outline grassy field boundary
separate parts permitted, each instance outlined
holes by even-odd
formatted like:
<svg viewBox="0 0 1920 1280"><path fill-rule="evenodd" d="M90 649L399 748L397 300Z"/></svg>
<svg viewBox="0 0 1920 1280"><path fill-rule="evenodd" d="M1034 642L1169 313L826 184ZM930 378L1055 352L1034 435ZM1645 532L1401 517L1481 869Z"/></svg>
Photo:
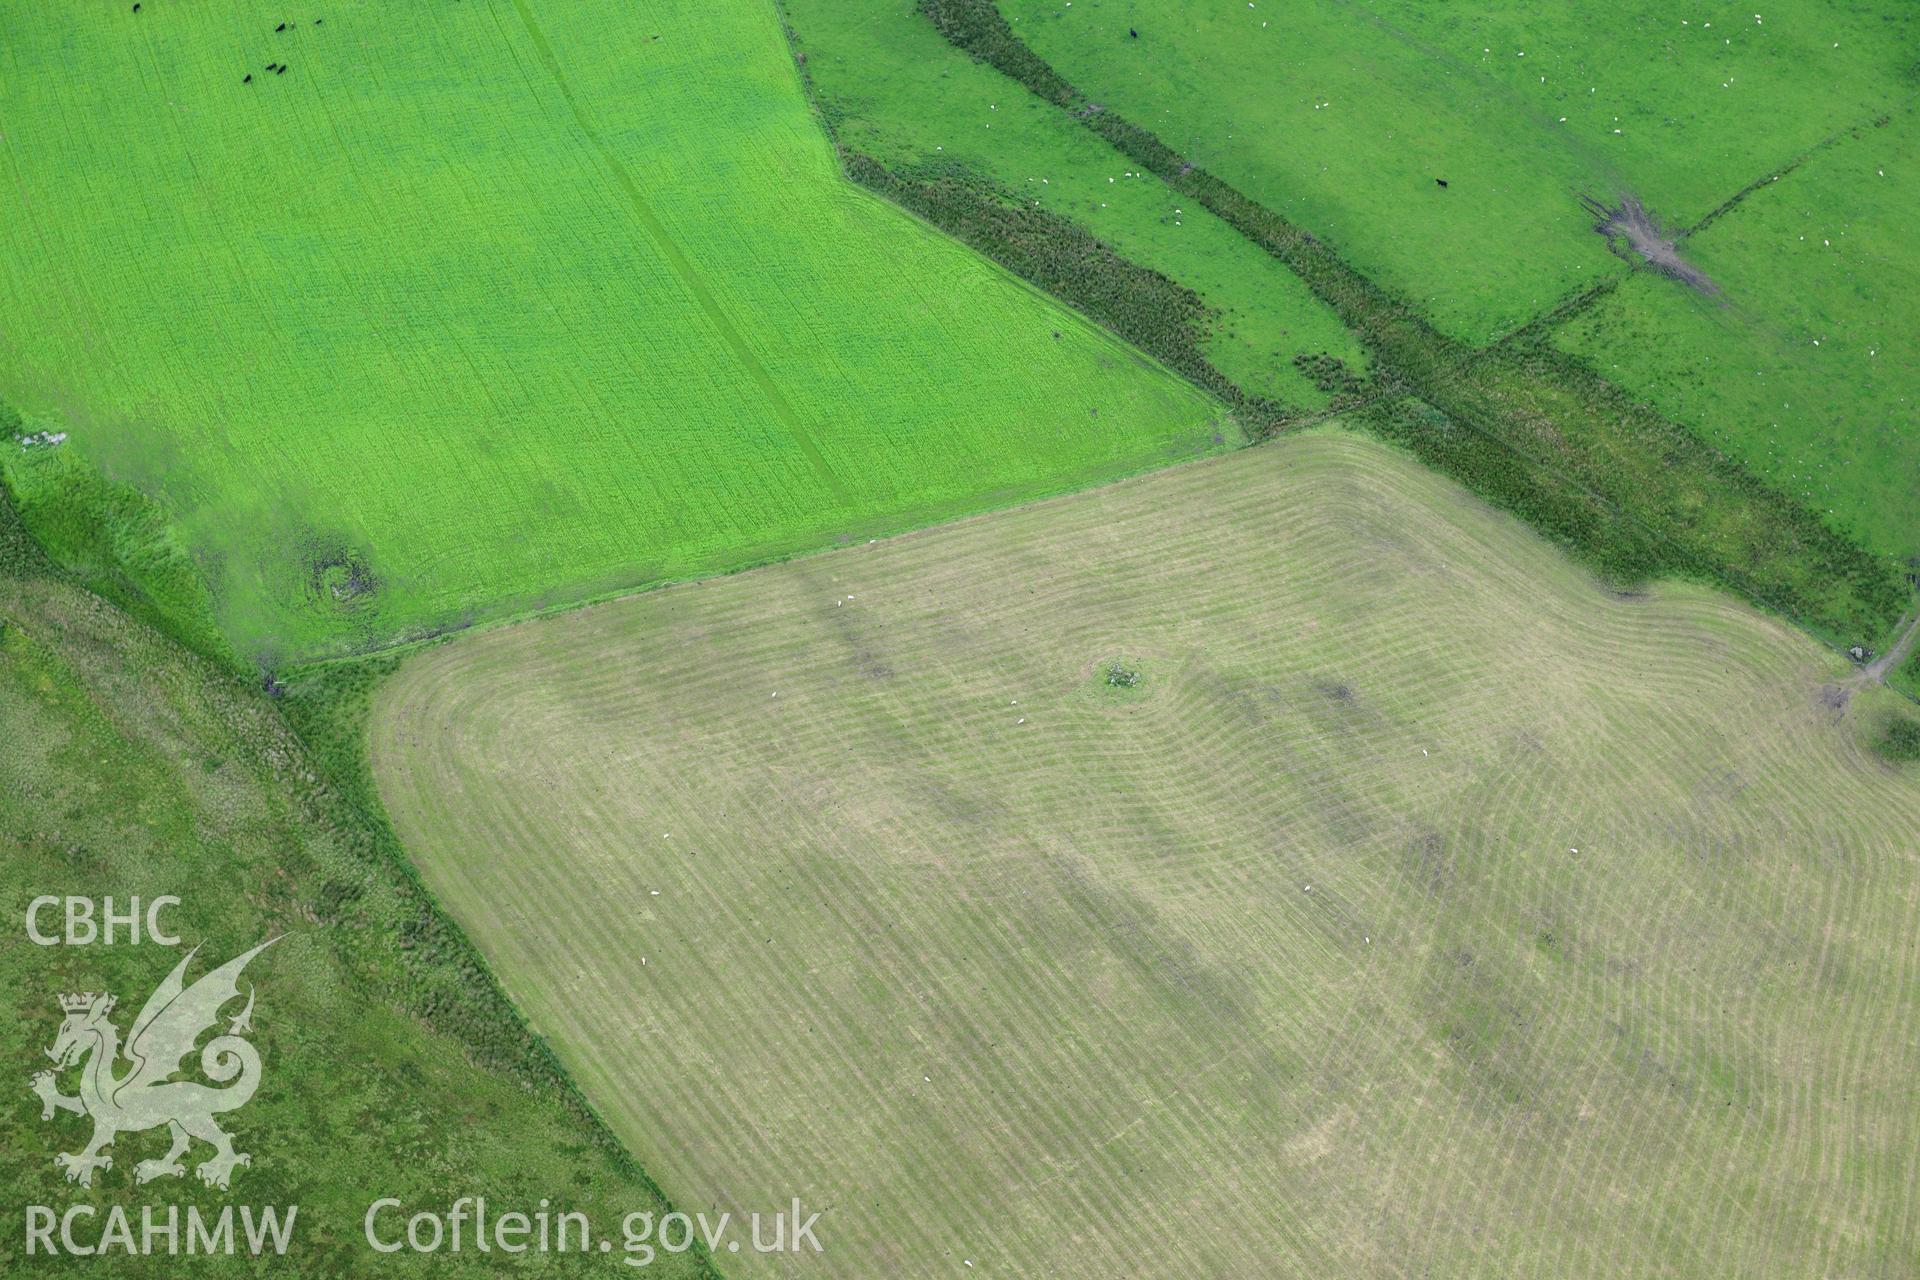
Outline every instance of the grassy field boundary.
<svg viewBox="0 0 1920 1280"><path fill-rule="evenodd" d="M382 840L373 818L348 790L329 784L330 760L316 756L322 770L298 798L307 812L338 831L349 847L373 864L387 866L419 911L418 923L403 943L410 975L416 978L414 1007L422 1017L443 1025L448 1004L439 988L450 980L475 999L485 1015L462 1025L476 1029L490 1018L499 1020L502 1035L464 1037L489 1062L518 1069L528 1084L561 1085L579 1098L538 1038L491 984L484 962L455 924L441 913L405 858L391 856L399 850L389 830ZM0 488L0 573L19 581L38 579L80 587L117 608L124 608L56 561L22 524L11 495ZM345 711L322 714L312 698L302 703L303 714L284 717L304 742L308 736L298 730L352 722L353 710L347 699ZM331 688L358 689L366 673L356 673L356 678L332 677ZM138 618L190 652L195 652L168 629ZM208 676L238 686L243 682L229 670ZM195 653L198 660L211 663L206 655ZM619 1145L603 1130L604 1140Z"/></svg>
<svg viewBox="0 0 1920 1280"><path fill-rule="evenodd" d="M392 897L388 911L403 919L395 940L399 973L369 988L399 1003L420 1020L458 1041L477 1062L505 1073L521 1087L554 1098L620 1174L645 1188L664 1206L673 1203L640 1165L501 987L482 954L421 881L373 795L361 742L370 692L404 655L390 652L309 668L292 691L280 685L265 690L216 658L195 650L161 620L142 618L57 561L21 521L10 492L0 485L0 576L18 583L44 582L86 592L158 635L212 684L226 686L230 695L267 704L259 709L285 731L256 746L266 752L305 752L282 771L297 781L288 798L306 819L330 832L353 860L374 878L377 890ZM321 894L316 923L341 925L366 893L354 885L334 884ZM699 1245L699 1265L716 1275ZM259 737L236 725L242 737Z"/></svg>
<svg viewBox="0 0 1920 1280"><path fill-rule="evenodd" d="M580 596L491 614L481 619L406 629L371 648L277 664L247 659L234 650L214 622L205 581L188 551L181 546L162 506L138 489L109 481L82 459L66 465L85 478L82 502L61 510L59 519L106 553L77 561L63 557L64 545L47 546L46 530L27 527L18 509L24 495L0 465L0 489L20 534L72 580L232 675L256 680L272 692L312 685L321 672L373 664L386 657L398 658L466 632L520 624L682 584L724 577L829 552L845 545L883 538L1065 495L1160 469L1167 461L1151 457L1132 465L1015 493L991 493L983 503L936 511L922 518L876 517L847 525L834 540L792 539L748 548L718 567L623 583ZM170 599L151 590L157 579L139 564L144 561L160 562L170 576L159 579L179 588ZM1346 406L1288 418L1291 425L1310 425L1346 410ZM1223 400L1220 414L1241 432L1249 429ZM1059 299L1011 272L1017 284L1057 303ZM0 402L0 440L6 440L9 408Z"/></svg>
<svg viewBox="0 0 1920 1280"><path fill-rule="evenodd" d="M1005 267L1152 356L1194 384L1229 404L1254 439L1265 438L1300 420L1301 412L1266 397L1250 394L1218 370L1200 349L1212 313L1196 293L1157 271L1127 259L1073 221L1040 207L1016 205L1010 194L956 165L944 173L905 175L891 171L875 158L842 149L840 155L849 179L901 207Z"/></svg>
<svg viewBox="0 0 1920 1280"><path fill-rule="evenodd" d="M920 10L950 42L1068 114L1183 195L1190 196L1291 269L1358 334L1370 353L1378 386L1411 394L1475 433L1504 441L1542 476L1490 486L1484 450L1458 457L1447 436L1428 442L1425 459L1539 527L1589 565L1623 585L1666 574L1712 582L1797 623L1834 647L1882 644L1904 610L1905 594L1892 570L1724 453L1619 390L1577 359L1525 342L1475 350L1436 331L1412 306L1364 277L1329 246L1179 155L1153 134L1106 109L1059 75L1015 35L991 0L922 0ZM1591 507L1590 494L1617 510L1617 519L1567 519L1568 512Z"/></svg>
<svg viewBox="0 0 1920 1280"><path fill-rule="evenodd" d="M367 852L388 866L416 907L413 928L402 937L401 946L421 971L440 970L432 989L419 992L420 1015L455 1031L482 1058L513 1070L532 1087L554 1090L624 1173L645 1185L664 1205L673 1203L620 1139L555 1054L547 1038L535 1030L503 988L483 954L423 881L399 840L374 789L364 744L371 701L381 682L413 651L441 642L439 637L396 652L387 651L305 667L283 693L280 704L286 723L312 756L319 777L316 790L342 827L357 830Z"/></svg>
<svg viewBox="0 0 1920 1280"><path fill-rule="evenodd" d="M1736 209L1751 196L1794 173L1819 154L1842 142L1858 138L1870 128L1880 128L1889 123L1890 117L1883 113L1869 120L1834 133L1751 181L1698 219L1680 230L1673 238L1676 245L1682 244ZM1523 344L1538 338L1577 316L1618 289L1627 277L1609 276L1585 286L1488 345L1496 348ZM1637 262L1629 253L1622 259L1633 266Z"/></svg>
<svg viewBox="0 0 1920 1280"><path fill-rule="evenodd" d="M165 632L192 651L234 671L245 667L218 628L206 580L189 550L182 545L161 503L133 486L116 482L63 444L29 449L13 443L30 429L17 411L0 401L0 446L10 454L0 465L0 496L8 505L9 536L32 536L52 560L67 566L74 579L138 619Z"/></svg>
<svg viewBox="0 0 1920 1280"><path fill-rule="evenodd" d="M972 249L1055 301L1060 301L1230 407L1251 439L1263 439L1317 415L1248 391L1215 367L1201 348L1216 314L1195 292L1161 272L1131 260L1073 220L1021 199L965 164L945 162L896 171L874 157L850 148L841 140L832 113L813 80L798 31L782 7L778 15L797 76L814 117L848 180Z"/></svg>
<svg viewBox="0 0 1920 1280"><path fill-rule="evenodd" d="M1789 159L1766 174L1751 181L1684 229L1682 239L1698 234L1731 212L1756 192L1792 174L1820 153L1842 142L1858 138L1870 128L1884 128L1892 119L1887 113L1878 113L1872 119L1834 133Z"/></svg>

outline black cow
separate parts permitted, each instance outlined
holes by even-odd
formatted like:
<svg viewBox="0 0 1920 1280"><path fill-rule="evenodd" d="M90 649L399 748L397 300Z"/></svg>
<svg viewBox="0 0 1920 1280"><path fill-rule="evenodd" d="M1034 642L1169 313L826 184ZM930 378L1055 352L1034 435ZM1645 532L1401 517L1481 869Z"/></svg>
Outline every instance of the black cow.
<svg viewBox="0 0 1920 1280"><path fill-rule="evenodd" d="M250 73L243 77L243 84L250 84L253 78Z"/></svg>
<svg viewBox="0 0 1920 1280"><path fill-rule="evenodd" d="M1450 185L1447 180L1436 177L1434 180L1440 188L1446 188Z"/></svg>

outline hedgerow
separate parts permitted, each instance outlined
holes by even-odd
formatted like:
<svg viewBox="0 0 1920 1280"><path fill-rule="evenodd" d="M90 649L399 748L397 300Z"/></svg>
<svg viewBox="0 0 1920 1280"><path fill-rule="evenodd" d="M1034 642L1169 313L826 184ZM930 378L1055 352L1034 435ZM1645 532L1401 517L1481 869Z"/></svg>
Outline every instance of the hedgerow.
<svg viewBox="0 0 1920 1280"><path fill-rule="evenodd" d="M1200 348L1215 317L1197 293L1159 273L1124 258L1077 223L1032 204L1025 203L960 165L944 164L907 175L893 172L871 156L842 150L845 171L855 181L916 214L1103 325L1231 406L1254 438L1266 437L1299 415L1273 399L1247 393L1217 369Z"/></svg>
<svg viewBox="0 0 1920 1280"><path fill-rule="evenodd" d="M1430 418L1391 398L1357 419L1542 530L1618 582L1671 574L1715 582L1792 619L1834 644L1873 643L1891 633L1908 596L1895 572L1798 503L1695 435L1626 395L1584 363L1531 339L1474 349L1435 330L1415 308L1354 269L1330 246L1187 160L1150 132L1108 110L1061 77L1014 34L992 0L920 0L920 9L950 42L1060 108L1183 195L1201 204L1296 273L1367 346L1376 392L1406 393L1438 415Z"/></svg>

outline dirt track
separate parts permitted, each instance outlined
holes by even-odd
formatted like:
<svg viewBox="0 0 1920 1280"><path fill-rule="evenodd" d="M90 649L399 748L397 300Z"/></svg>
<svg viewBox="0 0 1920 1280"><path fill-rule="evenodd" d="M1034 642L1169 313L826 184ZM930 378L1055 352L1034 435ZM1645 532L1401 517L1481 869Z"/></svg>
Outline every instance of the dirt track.
<svg viewBox="0 0 1920 1280"><path fill-rule="evenodd" d="M1866 680L1876 683L1884 682L1887 675L1897 668L1920 641L1920 609L1909 618L1905 630L1889 649L1862 669L1862 674Z"/></svg>

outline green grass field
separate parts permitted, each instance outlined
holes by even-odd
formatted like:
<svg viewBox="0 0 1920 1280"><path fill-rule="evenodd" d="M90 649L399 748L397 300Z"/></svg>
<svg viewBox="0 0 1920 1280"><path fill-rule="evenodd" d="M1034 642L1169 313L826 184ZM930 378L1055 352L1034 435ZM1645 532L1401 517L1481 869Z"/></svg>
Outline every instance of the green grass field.
<svg viewBox="0 0 1920 1280"><path fill-rule="evenodd" d="M180 634L204 633L206 610L239 657L274 666L665 579L705 573L1134 472L1238 439L1216 405L1081 319L843 180L804 96L770 4L574 5L560 11L499 0L404 11L350 2L280 34L270 5L16 8L0 19L0 171L12 215L0 220L0 394L37 430L68 431L64 446L6 450L5 474L34 530L94 581L131 583Z"/></svg>
<svg viewBox="0 0 1920 1280"><path fill-rule="evenodd" d="M299 1205L290 1252L271 1266L274 1276L472 1275L471 1256L392 1260L361 1243L361 1219L372 1199L392 1195L417 1208L442 1208L459 1195L487 1195L495 1205L535 1205L543 1195L614 1230L627 1212L664 1209L657 1191L587 1115L480 968L470 948L433 915L423 894L370 835L366 819L314 777L312 762L262 695L49 571L26 551L10 512L0 505L0 901L9 920L0 965L7 1015L0 1039L10 1093L0 1112L0 1194L11 1220L0 1250L4 1275L151 1277L259 1275L264 1264L216 1257L24 1257L23 1206L126 1205L138 1232L140 1208ZM254 1038L264 1060L261 1091L228 1122L238 1148L254 1156L224 1195L192 1180L133 1188L134 1164L165 1153L164 1133L122 1134L110 1149L115 1161L89 1192L65 1185L51 1157L85 1145L87 1122L64 1112L45 1122L26 1084L61 1025L61 992L112 990L122 1030L181 953L150 945L41 948L22 933L28 901L42 894L148 898L166 892L183 899L165 918L188 946L205 945L192 977L275 934L285 937L246 970L257 994ZM526 1258L519 1274L579 1274L579 1257ZM647 1274L710 1275L698 1257L664 1257Z"/></svg>
<svg viewBox="0 0 1920 1280"><path fill-rule="evenodd" d="M159 1135L126 1136L99 1188L67 1188L50 1162L83 1135L27 1092L67 990L109 988L134 1008L175 956L154 948L0 948L18 1092L0 1116L0 1185L9 1204L300 1203L291 1274L634 1274L620 1256L381 1259L360 1238L370 1199L582 1209L607 1233L629 1212L823 1209L820 1256L659 1256L643 1276L1911 1276L1920 1251L1920 709L1920 630L1908 575L1920 566L1916 9L1801 0L1780 11L1376 0L758 0L325 6L313 12L123 1L0 12L0 901L18 920L36 894L180 894L183 932L221 958L284 932L256 971L266 1086L232 1126L256 1159L229 1194L131 1179ZM1642 197L1719 290L1709 298L1622 261L1578 198ZM16 1230L0 1238L0 1274L26 1273ZM171 1277L168 1257L95 1269Z"/></svg>
<svg viewBox="0 0 1920 1280"><path fill-rule="evenodd" d="M1687 241L1685 252L1723 291L1722 299L1703 299L1654 276L1639 275L1568 322L1556 336L1560 344L1827 515L1829 522L1872 550L1920 568L1920 298L1920 260L1912 233L1913 210L1920 201L1920 118L1907 111L1824 150Z"/></svg>
<svg viewBox="0 0 1920 1280"><path fill-rule="evenodd" d="M1920 1243L1915 814L1920 780L1873 755L1867 739L1895 700L1791 628L1696 586L1625 596L1604 590L1532 534L1392 451L1341 434L1317 434L953 526L478 634L412 655L376 696L369 745L380 792L427 881L498 966L508 989L670 1196L723 1209L796 1193L828 1203L818 1275L1885 1275L1906 1273Z"/></svg>
<svg viewBox="0 0 1920 1280"><path fill-rule="evenodd" d="M1293 5L1131 0L1068 5L1059 0L1009 0L1001 6L1017 34L1072 83L1281 215L1326 238L1357 267L1426 310L1445 332L1477 342L1522 324L1580 285L1617 270L1575 196L1632 191L1682 225L1694 221L1755 179L1835 132L1862 123L1910 95L1913 14L1816 0L1746 9L1719 3L1686 12L1649 0L1595 7L1505 1L1464 9L1412 0Z"/></svg>
<svg viewBox="0 0 1920 1280"><path fill-rule="evenodd" d="M1324 407L1329 397L1294 365L1295 356L1329 354L1360 375L1368 365L1361 343L1295 275L1217 218L999 74L954 49L913 6L886 0L786 0L783 6L808 72L841 145L905 174L939 174L957 168L1007 201L1040 208L1070 219L1127 257L1192 288L1215 313L1202 348L1215 366L1245 390L1310 410Z"/></svg>
<svg viewBox="0 0 1920 1280"><path fill-rule="evenodd" d="M1900 568L1832 526L1826 514L1552 346L1545 316L1506 342L1480 348L1436 330L1422 309L1394 295L1310 229L1279 215L1060 74L1025 44L990 0L922 0L917 16L969 59L960 65L927 46L911 12L824 10L803 1L787 7L802 62L857 180L924 215L1141 343L1239 407L1259 436L1296 426L1300 417L1252 401L1242 386L1222 387L1212 364L1196 370L1179 328L1194 321L1182 298L1221 304L1223 292L1200 277L1209 255L1169 253L1171 240L1129 239L1130 262L1090 254L1086 200L1065 215L1035 208L1020 217L983 211L979 162L948 162L934 134L966 118L954 105L970 103L1002 174L1051 170L1062 125L1098 142L1121 181L1161 184L1178 213L1206 212L1195 224L1197 246L1228 230L1307 287L1367 354L1367 382L1331 359L1299 369L1331 393L1351 423L1376 432L1522 518L1621 586L1674 577L1715 583L1795 621L1837 648L1889 645L1913 597ZM1244 293L1247 314L1292 315L1288 295ZM1584 300L1628 277L1611 257ZM1136 324L1142 314L1172 314L1177 323ZM906 175L882 169L865 152L877 152ZM1019 127L993 134L994 122L1010 117Z"/></svg>

